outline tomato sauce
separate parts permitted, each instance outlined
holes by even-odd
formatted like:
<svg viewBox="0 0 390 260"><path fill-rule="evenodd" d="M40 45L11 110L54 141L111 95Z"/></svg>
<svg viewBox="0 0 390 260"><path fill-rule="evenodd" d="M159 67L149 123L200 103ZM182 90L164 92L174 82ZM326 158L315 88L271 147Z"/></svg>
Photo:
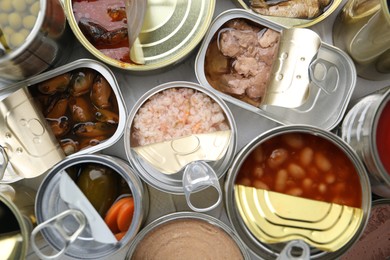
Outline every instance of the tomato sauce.
<svg viewBox="0 0 390 260"><path fill-rule="evenodd" d="M359 176L351 160L346 156L342 150L328 140L314 135L303 133L290 133L276 136L262 143L255 148L244 161L238 173L236 183L247 186L274 191L290 195L360 208L362 203L362 193Z"/></svg>
<svg viewBox="0 0 390 260"><path fill-rule="evenodd" d="M118 34L114 32L124 28L127 30L127 23L124 0L73 0L73 10L75 18L80 27L80 20L82 19L90 21L103 27L110 34L110 38L115 38ZM110 45L97 44L88 39L91 43L93 45L105 55L111 58L124 62L130 63L129 52L129 42L128 44L127 33L119 44ZM85 32L84 35L88 38Z"/></svg>
<svg viewBox="0 0 390 260"><path fill-rule="evenodd" d="M379 156L380 159L385 169L390 176L390 102L387 102L387 103L382 112L379 118L376 133L376 141L377 149Z"/></svg>

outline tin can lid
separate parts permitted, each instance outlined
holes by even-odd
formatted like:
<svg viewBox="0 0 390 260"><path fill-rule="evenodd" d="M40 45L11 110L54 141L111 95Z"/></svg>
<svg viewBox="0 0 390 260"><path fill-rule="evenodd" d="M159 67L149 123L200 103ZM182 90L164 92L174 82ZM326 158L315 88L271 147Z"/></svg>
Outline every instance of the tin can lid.
<svg viewBox="0 0 390 260"><path fill-rule="evenodd" d="M333 13L339 6L342 2L342 0L335 0L329 1L329 4L324 7L318 7L318 14L313 16L312 18L302 18L286 17L282 16L283 12L287 14L289 9L295 9L288 5L284 2L289 2L290 1L268 1L273 3L269 5L275 7L273 6L280 4L282 8L279 10L286 9L286 11L277 11L279 8L275 8L276 12L270 12L269 9L264 8L264 12L260 11L256 11L256 2L264 2L264 7L268 6L267 1L259 1L239 0L235 0L236 4L241 7L252 12L257 15L271 21L282 25L288 27L309 27L318 23L322 21ZM295 12L291 12L291 17L293 13L304 13L304 11L311 12L316 9L315 3L312 3L311 10L295 10ZM317 3L322 1L316 1ZM283 4L285 7L283 8ZM291 1L292 2L296 1Z"/></svg>
<svg viewBox="0 0 390 260"><path fill-rule="evenodd" d="M257 189L236 184L235 189L235 200L241 216L246 226L256 238L265 243L274 243L285 242L297 239L303 240L308 244L322 250L332 252L338 250L343 246L354 236L360 225L363 218L363 213L362 209L341 205L301 198L261 189Z"/></svg>
<svg viewBox="0 0 390 260"><path fill-rule="evenodd" d="M27 38L32 31L38 19L39 14L41 9L41 0L29 0L31 1L23 0L17 1L7 0L3 0L0 4L0 8L2 11L0 15L0 57L7 54L23 45L26 41Z"/></svg>
<svg viewBox="0 0 390 260"><path fill-rule="evenodd" d="M108 56L92 45L81 31L76 20L74 13L73 5L71 0L65 0L65 10L69 19L70 26L78 39L92 54L101 60L111 65L122 69L140 72L150 71L163 68L176 63L185 58L197 45L201 41L207 30L208 26L211 22L215 7L215 0L204 0L192 1L188 0L176 1L171 0L163 2L156 0L148 1L148 7L144 19L144 23L140 33L138 36L144 57L145 64L139 65L121 61Z"/></svg>

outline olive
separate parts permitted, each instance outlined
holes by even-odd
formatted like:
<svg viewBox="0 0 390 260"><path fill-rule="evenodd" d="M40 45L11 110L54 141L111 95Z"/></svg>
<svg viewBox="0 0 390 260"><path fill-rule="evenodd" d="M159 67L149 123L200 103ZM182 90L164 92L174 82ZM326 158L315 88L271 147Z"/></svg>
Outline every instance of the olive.
<svg viewBox="0 0 390 260"><path fill-rule="evenodd" d="M80 189L88 199L93 206L102 217L104 216L119 194L120 178L118 174L111 169L103 165L90 163L86 165L82 169L76 183Z"/></svg>

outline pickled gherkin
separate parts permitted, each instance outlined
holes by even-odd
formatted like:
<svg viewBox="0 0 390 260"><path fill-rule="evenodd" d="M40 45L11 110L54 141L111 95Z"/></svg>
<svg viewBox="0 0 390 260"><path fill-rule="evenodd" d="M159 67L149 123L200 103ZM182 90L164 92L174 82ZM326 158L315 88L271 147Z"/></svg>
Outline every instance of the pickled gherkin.
<svg viewBox="0 0 390 260"><path fill-rule="evenodd" d="M117 173L112 170L104 165L94 164L86 164L81 170L76 182L77 185L97 211L103 218L109 208L113 203L120 193L120 178Z"/></svg>

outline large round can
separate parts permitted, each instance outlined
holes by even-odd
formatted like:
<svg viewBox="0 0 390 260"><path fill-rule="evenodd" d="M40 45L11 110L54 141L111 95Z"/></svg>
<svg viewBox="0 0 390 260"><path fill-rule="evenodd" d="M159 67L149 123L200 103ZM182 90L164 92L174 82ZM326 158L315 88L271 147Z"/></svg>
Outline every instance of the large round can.
<svg viewBox="0 0 390 260"><path fill-rule="evenodd" d="M245 246L237 235L233 230L220 220L206 214L191 212L176 212L161 217L155 220L142 229L133 241L127 254L126 259L143 259L147 255L155 258L152 259L186 259L189 255L194 259L251 259Z"/></svg>
<svg viewBox="0 0 390 260"><path fill-rule="evenodd" d="M232 114L226 103L213 93L192 82L183 82L171 82L160 85L154 88L141 97L135 105L129 115L126 125L124 141L125 141L125 148L127 157L134 169L138 171L142 179L152 186L164 192L181 195L185 193L183 178L184 173L187 165L194 161L204 161L214 171L217 179L221 178L229 167L231 163L231 157L235 153L237 144L237 132L235 122ZM202 95L205 99L210 100L214 107L219 106L218 110L224 115L224 120L229 129L228 135L224 134L228 131L220 131L212 133L207 138L206 144L199 136L189 135L187 139L174 138L171 140L184 140L180 148L183 151L178 151L174 143L165 147L157 147L147 153L153 155L152 160L145 160L146 156L140 156L138 151L135 146L133 123L137 114L150 98L158 94L175 91L179 89ZM211 159L212 153L221 147L224 149L217 156ZM165 171L174 164L178 166L171 171ZM205 112L212 112L210 106L206 106ZM169 113L182 113L183 111L173 111ZM172 153L173 160L167 157ZM163 107L168 106L168 104L159 104ZM190 111L184 112L184 117L190 116L185 114ZM148 148L148 145L142 145L141 147ZM193 140L196 139L195 146ZM217 148L217 143L221 144ZM157 159L157 163L152 162ZM151 135L156 137L156 134Z"/></svg>
<svg viewBox="0 0 390 260"><path fill-rule="evenodd" d="M389 1L385 0L348 0L337 16L333 26L333 37L334 45L346 51L351 56L355 63L358 75L371 80L381 80L390 79L390 10Z"/></svg>
<svg viewBox="0 0 390 260"><path fill-rule="evenodd" d="M389 157L389 150L390 141L388 137L390 129L389 127L390 113L390 89L386 88L363 98L350 109L343 120L341 130L343 139L355 150L366 166L368 170L372 189L373 192L380 196L390 197L390 172L388 159Z"/></svg>
<svg viewBox="0 0 390 260"><path fill-rule="evenodd" d="M57 0L35 0L31 1L23 0L18 1L2 0L0 6L1 11L0 18L0 73L1 77L9 80L21 80L40 73L52 67L65 62L68 58L72 48L72 36L71 31L68 25L61 1Z"/></svg>
<svg viewBox="0 0 390 260"><path fill-rule="evenodd" d="M66 159L55 165L42 182L37 193L35 209L38 225L33 232L33 236L38 228L41 233L47 242L54 250L54 252L62 252L67 256L79 259L95 259L112 255L116 253L128 244L133 239L140 229L147 214L149 202L148 191L141 181L129 165L119 158L106 155L80 155ZM125 188L132 197L134 204L134 208L131 223L123 237L114 243L109 243L99 242L93 229L96 229L87 217L88 222L84 229L82 229L75 240L69 241L64 245L64 238L62 234L49 225L40 228L42 224L50 221L62 227L62 231L75 234L75 229L79 230L79 222L78 217L73 214L65 215L70 210L77 209L87 216L92 212L83 202L81 196L76 198L68 197L80 192L67 186L65 191L61 188L62 176L67 172L70 177L73 171L72 168L91 164L110 169L121 178L120 189ZM96 210L101 207L96 206L95 202L99 203L98 198L108 199L109 197L116 198L117 194L112 197L113 182L107 177L100 178L99 171L93 169L88 172L89 180L81 179L82 172L74 183L76 184ZM106 225L109 226L106 218L108 211L100 215ZM47 251L43 252L34 247L35 252L40 254L47 255ZM122 196L120 196L108 205L113 205ZM66 198L62 196L63 192L69 195ZM106 237L99 237L104 240Z"/></svg>
<svg viewBox="0 0 390 260"><path fill-rule="evenodd" d="M263 259L275 259L283 255L287 248L291 249L290 244L299 241L305 241L306 247L301 247L303 251L289 252L295 254L309 255L310 259L335 259L344 253L355 243L363 231L366 224L371 204L371 192L368 177L363 164L351 148L335 134L312 126L304 125L282 126L270 130L258 136L245 146L236 156L226 177L225 186L225 204L228 216L233 228L248 247L254 254ZM346 206L348 196L342 195L342 191L346 194L357 193L355 206ZM337 207L342 208L339 212L344 212L334 214ZM331 218L330 225L323 225L322 221L328 222ZM338 240L337 248L330 246ZM342 226L338 226L342 219L346 220ZM349 216L345 215L347 211L354 212ZM314 195L307 196L308 192Z"/></svg>
<svg viewBox="0 0 390 260"><path fill-rule="evenodd" d="M28 253L30 237L29 237L35 222L34 212L35 190L19 183L18 184L8 185L0 184L0 220L2 224L0 230L1 258L4 259L15 259L20 260L25 259Z"/></svg>

